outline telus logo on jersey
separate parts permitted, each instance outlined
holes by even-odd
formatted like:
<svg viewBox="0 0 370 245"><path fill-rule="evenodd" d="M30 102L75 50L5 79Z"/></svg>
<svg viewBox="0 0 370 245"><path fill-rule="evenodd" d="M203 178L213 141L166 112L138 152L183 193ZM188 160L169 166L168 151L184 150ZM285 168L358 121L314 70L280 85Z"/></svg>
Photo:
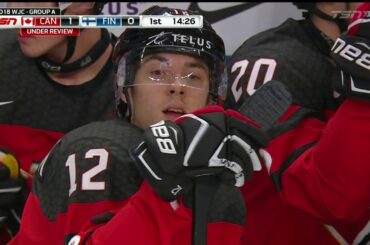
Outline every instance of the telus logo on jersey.
<svg viewBox="0 0 370 245"><path fill-rule="evenodd" d="M209 49L213 48L212 47L212 42L201 37L196 37L189 35L178 34L171 32L166 32L162 31L161 33L151 36L148 39L147 45L165 45L167 44L172 45L176 44L182 46L193 46L194 48L198 48L204 50L204 48Z"/></svg>

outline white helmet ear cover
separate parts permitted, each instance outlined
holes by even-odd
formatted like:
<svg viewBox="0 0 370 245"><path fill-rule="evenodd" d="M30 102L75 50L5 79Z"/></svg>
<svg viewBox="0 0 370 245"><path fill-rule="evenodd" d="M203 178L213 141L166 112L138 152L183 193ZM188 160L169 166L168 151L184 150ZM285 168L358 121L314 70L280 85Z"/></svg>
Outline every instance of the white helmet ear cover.
<svg viewBox="0 0 370 245"><path fill-rule="evenodd" d="M222 68L224 69L220 68L220 69L224 71L222 73L221 71L220 80L217 91L220 98L220 99L224 100L226 99L228 84L227 67Z"/></svg>
<svg viewBox="0 0 370 245"><path fill-rule="evenodd" d="M118 87L123 87L125 85L126 75L126 58L124 55L120 60L117 67L116 76L116 82Z"/></svg>
<svg viewBox="0 0 370 245"><path fill-rule="evenodd" d="M123 89L124 89L126 77L126 57L122 57L119 62L117 68L115 80L115 90L116 106L118 110L118 112L122 117L126 114L125 110L127 109L125 106L123 107L122 103L125 103L125 99L124 101L125 95Z"/></svg>

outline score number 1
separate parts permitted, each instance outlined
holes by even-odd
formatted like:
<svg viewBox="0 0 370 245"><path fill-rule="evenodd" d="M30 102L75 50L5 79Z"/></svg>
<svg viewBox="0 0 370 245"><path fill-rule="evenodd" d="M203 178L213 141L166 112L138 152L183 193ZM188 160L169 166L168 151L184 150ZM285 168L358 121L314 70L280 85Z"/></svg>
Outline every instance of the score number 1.
<svg viewBox="0 0 370 245"><path fill-rule="evenodd" d="M79 17L77 16L62 16L61 19L61 26L64 27L79 27Z"/></svg>

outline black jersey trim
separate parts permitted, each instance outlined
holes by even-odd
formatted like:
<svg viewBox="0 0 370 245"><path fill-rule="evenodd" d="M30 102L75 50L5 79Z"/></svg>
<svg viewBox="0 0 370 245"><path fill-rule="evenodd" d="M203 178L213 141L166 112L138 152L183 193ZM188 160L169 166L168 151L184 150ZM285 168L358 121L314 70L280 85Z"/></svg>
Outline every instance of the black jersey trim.
<svg viewBox="0 0 370 245"><path fill-rule="evenodd" d="M273 139L297 127L304 119L309 118L315 118L323 121L327 121L326 117L314 110L306 108L299 108L294 115L287 120L282 123L278 124L270 129L267 134ZM272 180L276 186L279 192L281 189L281 177L285 170L303 153L308 149L313 146L317 144L316 140L299 148L291 154L287 160L283 163L279 170L275 172L270 176Z"/></svg>
<svg viewBox="0 0 370 245"><path fill-rule="evenodd" d="M270 176L272 180L276 186L279 192L280 192L282 187L281 178L282 175L287 168L292 165L295 160L304 152L308 149L316 145L318 143L316 142L312 142L298 149L290 155L290 156L282 165L279 169L279 170L275 172Z"/></svg>
<svg viewBox="0 0 370 245"><path fill-rule="evenodd" d="M271 140L287 132L296 128L304 119L311 118L315 118L323 121L327 121L327 118L322 114L312 109L301 107L296 111L294 115L293 115L287 120L281 123L276 124L267 131L268 134Z"/></svg>

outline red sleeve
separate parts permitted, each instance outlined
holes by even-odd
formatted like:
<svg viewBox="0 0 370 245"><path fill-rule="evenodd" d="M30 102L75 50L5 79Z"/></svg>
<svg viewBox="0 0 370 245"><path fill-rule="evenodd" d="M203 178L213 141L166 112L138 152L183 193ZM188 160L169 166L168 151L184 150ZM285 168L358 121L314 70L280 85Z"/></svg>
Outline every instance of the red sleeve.
<svg viewBox="0 0 370 245"><path fill-rule="evenodd" d="M24 210L32 210L32 212L23 212L22 220L20 228L20 232L18 232L14 239L8 245L23 244L37 244L46 245L48 240L52 237L56 237L55 234L55 229L53 229L53 224L43 216L39 203L36 196L31 192L27 200ZM25 221L26 223L22 222Z"/></svg>
<svg viewBox="0 0 370 245"><path fill-rule="evenodd" d="M267 150L271 154L272 162L270 172L271 176L277 184L285 201L289 204L304 210L329 223L337 221L352 221L364 216L370 205L370 166L369 162L370 156L370 123L370 106L369 102L354 100L346 100L340 107L332 118L327 123L314 118L305 119L299 126L274 139Z"/></svg>
<svg viewBox="0 0 370 245"><path fill-rule="evenodd" d="M12 125L0 124L0 150L5 149L3 150L9 151L15 156L19 163L23 176L27 178L27 186L30 191L32 187L32 177L34 173L31 168L32 164L37 164L41 162L54 145L63 135L63 134L51 131L37 129L25 126L17 125ZM6 244L6 242L10 240L3 235L6 235L12 237L11 232L8 232L7 229L2 229L0 233L0 244Z"/></svg>
<svg viewBox="0 0 370 245"><path fill-rule="evenodd" d="M0 148L5 148L11 151L15 155L19 162L22 170L32 175L31 166L34 163L40 163L47 154L51 149L56 142L63 136L63 134L51 131L36 129L29 127L17 125L0 125ZM31 188L32 184L32 178L28 178L27 183L30 190Z"/></svg>
<svg viewBox="0 0 370 245"><path fill-rule="evenodd" d="M32 191L24 208L19 231L12 244L62 244L66 238L78 233L86 222L97 215L120 207L126 203L133 194L137 192L142 181L134 167L129 156L129 142L136 144L139 139L138 135L140 132L118 121L106 121L93 123L72 131L56 144L40 166L33 179ZM97 186L93 183L101 183Z"/></svg>
<svg viewBox="0 0 370 245"><path fill-rule="evenodd" d="M122 206L126 201L117 202L105 201L95 203L75 204L70 205L67 212L59 215L56 220L50 220L46 218L41 209L40 204L36 196L31 191L26 203L23 214L20 229L16 236L9 244L10 245L20 244L37 245L49 245L51 240L56 244L64 244L64 240L67 234L75 233L80 230L82 226L86 223L86 221L97 215Z"/></svg>
<svg viewBox="0 0 370 245"><path fill-rule="evenodd" d="M95 245L106 244L128 244L145 245L149 244L154 245L191 244L192 214L191 210L183 206L181 201L176 209L172 208L171 204L162 200L152 189L147 182L144 181L140 189L130 200L127 205L120 209L115 215L107 224L93 226L87 225L88 228L80 233L80 239L83 244ZM244 228L235 224L221 223L213 223L208 225L208 245L235 244L240 244L241 235Z"/></svg>

